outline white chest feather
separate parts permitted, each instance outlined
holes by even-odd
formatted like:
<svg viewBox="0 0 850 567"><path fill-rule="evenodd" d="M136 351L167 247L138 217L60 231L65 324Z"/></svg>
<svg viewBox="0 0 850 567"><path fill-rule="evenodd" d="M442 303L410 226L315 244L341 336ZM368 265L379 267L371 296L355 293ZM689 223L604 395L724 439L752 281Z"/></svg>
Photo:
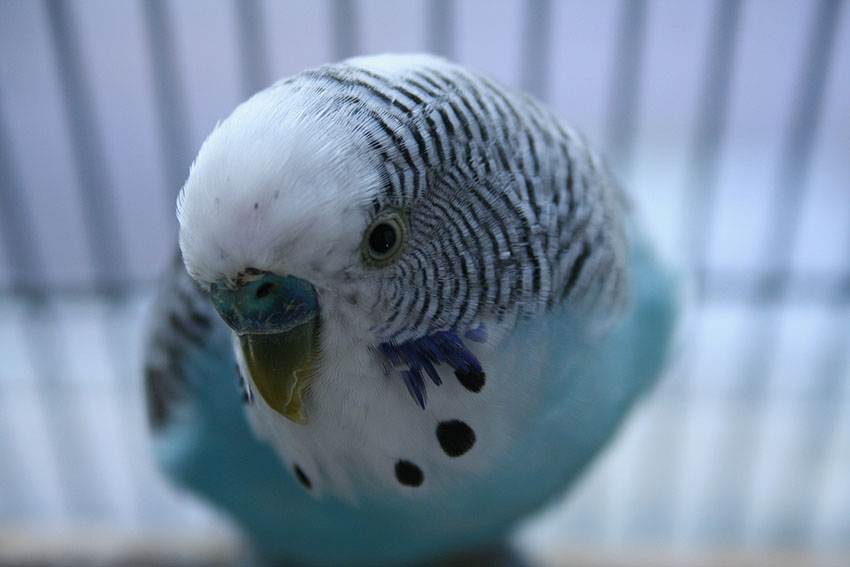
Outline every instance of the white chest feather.
<svg viewBox="0 0 850 567"><path fill-rule="evenodd" d="M449 365L438 366L442 385L428 384L426 409L419 408L409 393L398 369L388 369L371 349L364 333L353 333L338 321L329 321L323 326L322 366L308 397L309 424L297 424L281 416L267 405L261 396L253 396L248 414L257 435L271 444L287 467L311 493L319 497L325 490L355 502L362 491L397 492L423 497L458 485L473 477L486 475L493 462L520 437L519 428L536 405L536 383L542 378L549 343L540 336L490 338L485 344L467 345L484 367L484 376L457 376Z"/></svg>

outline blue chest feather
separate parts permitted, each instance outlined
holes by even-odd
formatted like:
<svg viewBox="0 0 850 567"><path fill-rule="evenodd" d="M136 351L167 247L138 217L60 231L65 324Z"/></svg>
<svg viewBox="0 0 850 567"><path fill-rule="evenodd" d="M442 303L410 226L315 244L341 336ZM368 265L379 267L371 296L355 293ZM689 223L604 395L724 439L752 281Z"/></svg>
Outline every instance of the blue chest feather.
<svg viewBox="0 0 850 567"><path fill-rule="evenodd" d="M487 341L487 333L483 324L463 334L462 338L452 331L438 331L420 338L406 341L401 343L389 342L380 343L377 348L393 368L404 368L401 372L410 395L421 408L425 408L427 397L424 374L428 376L435 385L441 385L442 381L436 366L442 364L448 364L463 383L475 383L483 379L483 368L475 355L470 352L463 339L474 342L482 343Z"/></svg>

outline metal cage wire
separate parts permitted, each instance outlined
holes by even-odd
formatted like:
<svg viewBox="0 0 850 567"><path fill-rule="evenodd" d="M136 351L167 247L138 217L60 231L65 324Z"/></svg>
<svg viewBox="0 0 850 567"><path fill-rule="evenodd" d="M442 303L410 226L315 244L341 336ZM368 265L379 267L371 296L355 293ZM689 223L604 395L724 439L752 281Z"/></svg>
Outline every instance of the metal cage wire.
<svg viewBox="0 0 850 567"><path fill-rule="evenodd" d="M364 52L425 50L445 55L535 93L607 149L652 232L696 283L685 348L668 375L568 501L525 532L527 545L644 545L670 547L792 548L850 553L850 164L850 23L842 0L768 2L725 0L695 4L648 0L594 2L442 0L395 3L385 0L164 2L160 0L7 2L0 3L0 466L0 525L58 532L85 525L133 534L169 530L227 530L209 511L164 483L150 461L139 382L140 340L146 306L176 241L173 201L202 138L235 104L273 80L310 66Z"/></svg>

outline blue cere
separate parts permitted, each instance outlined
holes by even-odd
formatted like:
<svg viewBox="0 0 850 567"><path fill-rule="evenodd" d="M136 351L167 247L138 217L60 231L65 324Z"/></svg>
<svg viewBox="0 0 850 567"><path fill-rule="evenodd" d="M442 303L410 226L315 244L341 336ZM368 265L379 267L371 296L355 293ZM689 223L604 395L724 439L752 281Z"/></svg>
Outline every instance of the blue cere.
<svg viewBox="0 0 850 567"><path fill-rule="evenodd" d="M408 368L401 372L409 393L423 410L427 400L425 382L423 374L427 374L433 383L438 386L443 383L435 365L448 364L457 372L465 374L483 372L480 362L467 348L461 338L452 331L438 331L434 333L420 338L398 343L391 341L378 344L379 350L393 367L405 366ZM485 342L488 335L481 324L477 328L466 332L463 337L474 342Z"/></svg>
<svg viewBox="0 0 850 567"><path fill-rule="evenodd" d="M291 276L285 277L270 273L265 273L260 278L242 285L235 291L220 283L213 283L210 287L210 295L213 305L226 323L238 334L265 333L287 331L313 318L319 309L318 300L315 288L307 281Z"/></svg>

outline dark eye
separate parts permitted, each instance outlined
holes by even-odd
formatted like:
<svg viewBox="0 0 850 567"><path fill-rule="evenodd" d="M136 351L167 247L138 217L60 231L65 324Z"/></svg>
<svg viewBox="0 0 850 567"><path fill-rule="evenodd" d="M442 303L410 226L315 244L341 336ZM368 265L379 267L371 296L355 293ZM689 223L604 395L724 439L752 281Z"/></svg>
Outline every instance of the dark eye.
<svg viewBox="0 0 850 567"><path fill-rule="evenodd" d="M370 264L379 266L388 263L396 258L400 252L405 239L404 220L400 214L394 213L375 220L366 232L363 244L364 258Z"/></svg>
<svg viewBox="0 0 850 567"><path fill-rule="evenodd" d="M395 225L388 222L382 222L373 228L369 236L369 246L374 255L379 256L384 256L391 253L398 241L398 233Z"/></svg>

